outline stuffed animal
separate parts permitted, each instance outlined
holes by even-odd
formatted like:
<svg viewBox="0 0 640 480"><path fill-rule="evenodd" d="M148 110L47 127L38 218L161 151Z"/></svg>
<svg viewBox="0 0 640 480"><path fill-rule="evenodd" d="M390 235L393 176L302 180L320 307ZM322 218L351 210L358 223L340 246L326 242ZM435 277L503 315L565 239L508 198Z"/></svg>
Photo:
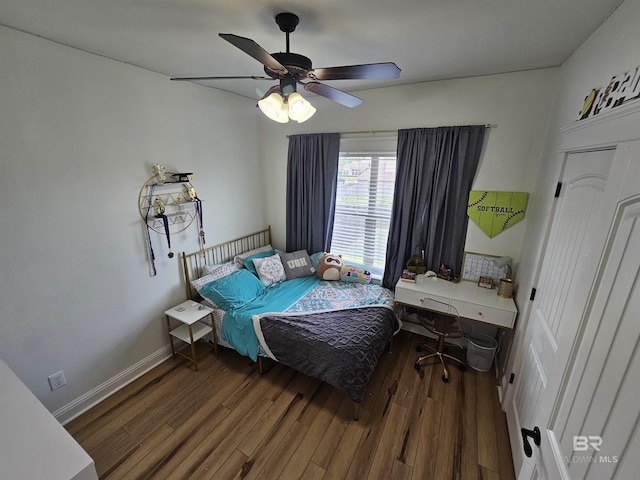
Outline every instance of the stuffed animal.
<svg viewBox="0 0 640 480"><path fill-rule="evenodd" d="M340 280L340 273L341 269L344 264L342 258L338 255L330 253L325 253L320 260L317 269L317 275L322 280L328 280L335 281Z"/></svg>

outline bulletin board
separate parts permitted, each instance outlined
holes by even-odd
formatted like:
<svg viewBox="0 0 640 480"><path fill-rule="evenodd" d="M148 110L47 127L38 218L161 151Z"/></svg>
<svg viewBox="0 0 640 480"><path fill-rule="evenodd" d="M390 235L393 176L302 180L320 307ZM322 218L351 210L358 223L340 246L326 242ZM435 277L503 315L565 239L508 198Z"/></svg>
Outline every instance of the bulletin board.
<svg viewBox="0 0 640 480"><path fill-rule="evenodd" d="M463 261L462 278L464 280L478 282L480 277L489 277L493 279L494 285L499 283L500 278L503 278L506 274L507 266L499 268L492 262L500 256L471 252L465 252Z"/></svg>

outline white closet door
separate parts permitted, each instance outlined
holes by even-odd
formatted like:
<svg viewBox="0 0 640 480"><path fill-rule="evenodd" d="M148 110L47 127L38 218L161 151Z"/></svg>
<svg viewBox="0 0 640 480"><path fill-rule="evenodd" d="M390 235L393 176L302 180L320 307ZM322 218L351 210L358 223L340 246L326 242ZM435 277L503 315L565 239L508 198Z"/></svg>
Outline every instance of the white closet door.
<svg viewBox="0 0 640 480"><path fill-rule="evenodd" d="M640 222L640 142L618 145L612 163L610 156L604 155L598 162L611 165L606 181L601 174L581 172L590 162L575 162L579 157L569 155L565 176L569 174L571 184L586 190L569 202L570 192L561 200L555 217L539 285L550 291L535 300L525 338L521 379L508 414L514 454L516 447L512 433L520 434L520 428L540 427L541 435L540 449L534 446L532 460L521 459L520 478L591 478L596 479L637 478L640 467L638 428L640 409L637 399L640 388L640 366L638 348L640 340ZM563 281L555 281L550 271L556 264ZM521 423L514 433L514 421ZM598 152L587 155L596 160Z"/></svg>
<svg viewBox="0 0 640 480"><path fill-rule="evenodd" d="M640 143L619 146L615 161L624 167L624 177L616 186L616 207L611 212L611 227L606 236L594 284L585 307L580 328L574 341L578 344L557 396L553 400L553 407L547 427L553 434L548 443L542 446L542 456L553 461L553 472L558 471L566 478L599 480L631 478L640 478L640 441L638 428L640 420L640 313Z"/></svg>
<svg viewBox="0 0 640 480"><path fill-rule="evenodd" d="M555 392L547 390L559 387L550 383L553 372L563 368L568 363L571 346L562 344L561 335L569 336L574 335L579 325L579 317L569 314L574 301L585 302L593 279L579 273L592 254L590 240L592 233L603 226L597 224L614 152L614 150L570 154L566 161L561 181L563 185L557 203L536 294L521 349L522 363L516 377L515 393L507 409L510 435L516 470L524 461L521 433L521 428L533 429L535 425L544 430L541 420L545 413L541 411L541 401L545 394L553 396Z"/></svg>

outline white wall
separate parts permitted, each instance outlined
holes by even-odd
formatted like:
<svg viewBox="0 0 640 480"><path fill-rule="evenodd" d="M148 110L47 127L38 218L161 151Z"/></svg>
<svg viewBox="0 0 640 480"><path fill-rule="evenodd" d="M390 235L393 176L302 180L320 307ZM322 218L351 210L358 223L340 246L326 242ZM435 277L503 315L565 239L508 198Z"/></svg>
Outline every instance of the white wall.
<svg viewBox="0 0 640 480"><path fill-rule="evenodd" d="M274 228L274 242L284 248L287 133L340 132L492 123L493 127L486 132L484 150L473 187L477 189L530 192L541 159L546 124L557 79L557 69L541 70L427 83L357 92L366 103L354 109L348 109L319 97L312 97L311 101L319 110L308 123L280 125L265 119L260 123L263 161L268 166L266 182L270 187L266 190L269 222ZM477 252L512 256L517 266L528 216L524 220L492 239L485 235L473 222L469 222L466 249Z"/></svg>
<svg viewBox="0 0 640 480"><path fill-rule="evenodd" d="M0 356L51 412L57 410L155 354L166 352L168 341L162 311L184 299L177 256L168 260L165 240L154 232L158 276L151 278L146 258L144 230L137 206L139 189L151 175L151 165L162 162L168 170L194 171L196 188L204 204L204 225L209 245L259 229L264 223L255 112L249 99L187 83L170 82L166 77L50 42L0 26L0 288ZM173 252L194 251L198 246L195 225L172 239ZM63 369L68 385L51 393L47 376Z"/></svg>
<svg viewBox="0 0 640 480"><path fill-rule="evenodd" d="M637 27L640 23L640 0L626 0L587 40L560 69L560 83L548 127L548 136L532 195L522 250L520 284L517 300L521 313L515 343L519 342L521 334L526 324L526 315L530 307L528 299L531 288L535 286L543 251L545 236L548 230L548 224L553 205L553 196L560 174L563 158L561 129L575 122L586 95L592 88L606 86L614 75L630 70L640 65L640 31ZM515 366L517 349L513 348L507 371Z"/></svg>

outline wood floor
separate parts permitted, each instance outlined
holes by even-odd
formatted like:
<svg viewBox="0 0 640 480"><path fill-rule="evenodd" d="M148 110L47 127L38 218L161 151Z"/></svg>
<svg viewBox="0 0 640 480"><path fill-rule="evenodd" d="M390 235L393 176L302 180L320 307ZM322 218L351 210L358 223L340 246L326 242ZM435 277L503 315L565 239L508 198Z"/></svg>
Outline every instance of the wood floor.
<svg viewBox="0 0 640 480"><path fill-rule="evenodd" d="M218 357L207 353L199 363L199 372L191 371L183 359L168 360L68 424L66 428L94 459L100 479L332 479L513 479L514 475L505 417L499 406L492 374L469 369L463 373L453 366L449 384L442 383L439 365L425 366L421 376L414 368L415 346L423 337L402 331L394 338L393 353L385 352L371 380L357 421L353 420L353 403L332 387L277 364L261 377L249 360L221 347Z"/></svg>

